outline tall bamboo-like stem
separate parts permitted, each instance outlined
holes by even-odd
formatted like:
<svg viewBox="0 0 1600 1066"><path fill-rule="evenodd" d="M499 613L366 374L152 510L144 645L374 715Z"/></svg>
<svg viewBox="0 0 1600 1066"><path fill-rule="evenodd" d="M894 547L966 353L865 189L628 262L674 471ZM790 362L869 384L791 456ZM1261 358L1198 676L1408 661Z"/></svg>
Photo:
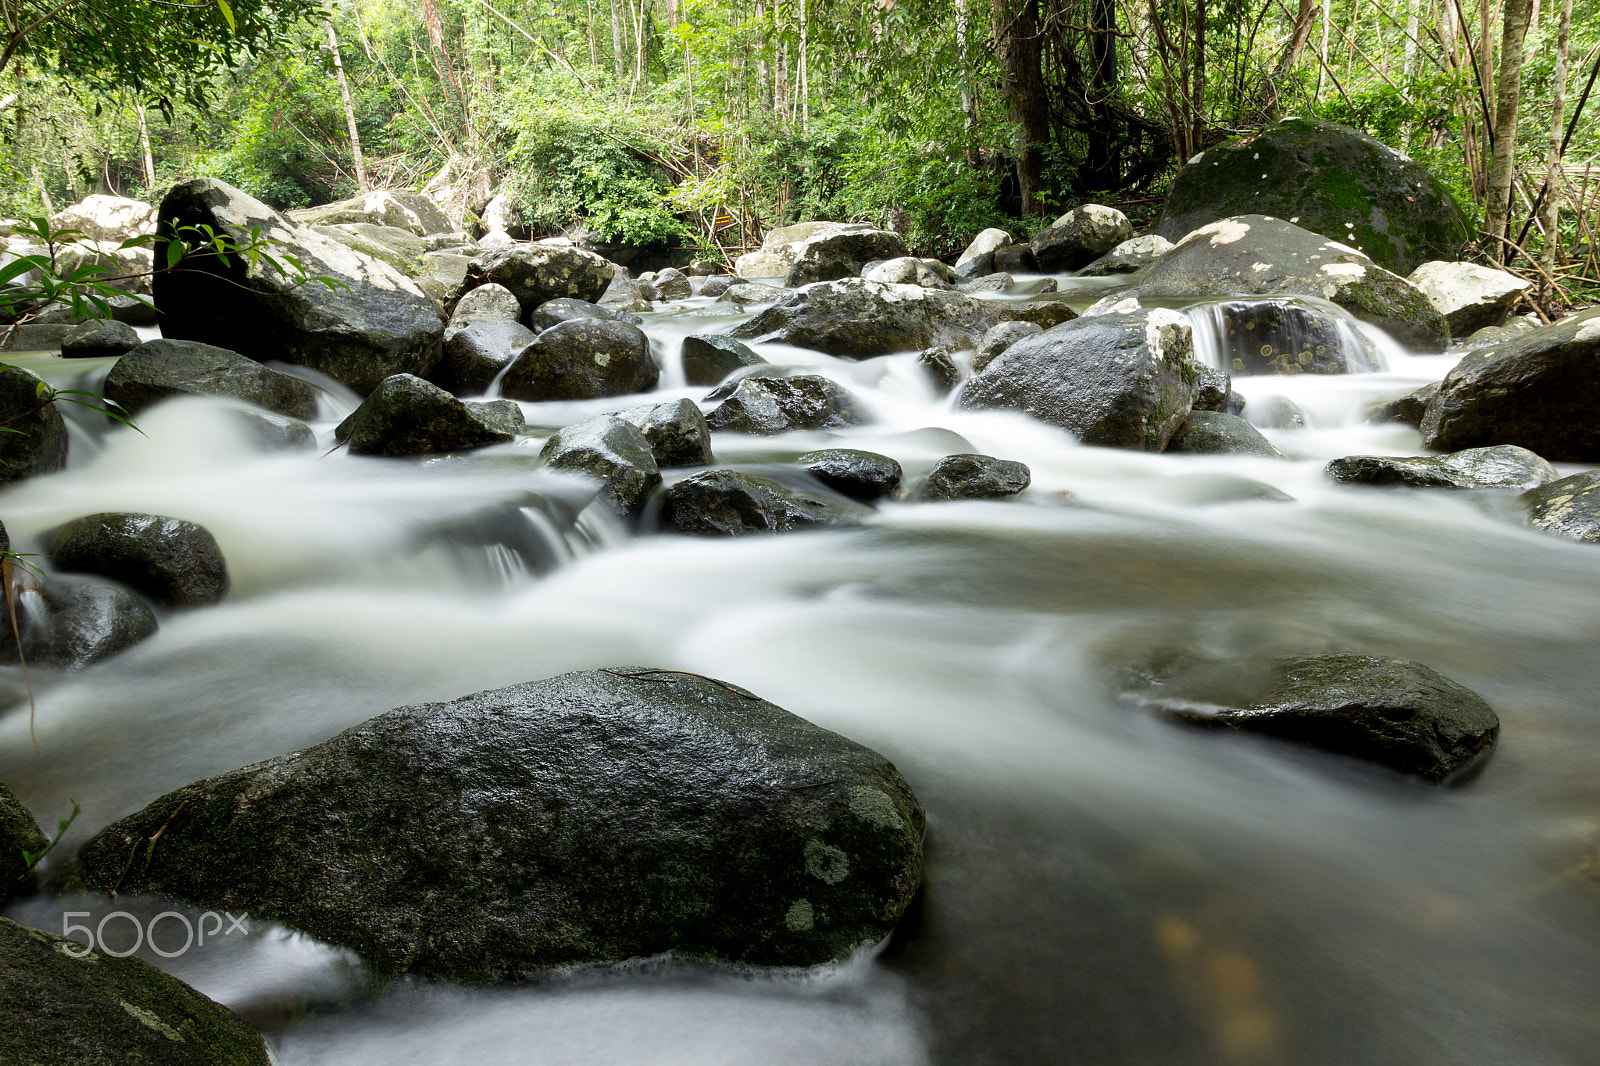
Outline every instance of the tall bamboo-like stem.
<svg viewBox="0 0 1600 1066"><path fill-rule="evenodd" d="M135 110L138 124L139 140L144 175L147 187L153 188L156 182L152 148L149 134L145 106L141 103L135 103Z"/></svg>
<svg viewBox="0 0 1600 1066"><path fill-rule="evenodd" d="M325 24L327 39L339 88L349 135L356 177L360 190L365 191L370 188L353 103L339 49L339 44L331 18ZM144 138L144 118L142 107L140 113L141 138ZM146 151L148 154L148 142L145 138ZM151 184L155 184L152 175Z"/></svg>
<svg viewBox="0 0 1600 1066"><path fill-rule="evenodd" d="M1544 267L1540 282L1540 304L1548 306L1550 294L1549 279L1553 274L1559 242L1559 196L1562 177L1563 133L1570 41L1572 0L1562 0L1558 25L1557 59L1552 82L1552 122L1548 145L1546 182L1544 192L1542 227L1545 235L1540 259Z"/></svg>
<svg viewBox="0 0 1600 1066"><path fill-rule="evenodd" d="M1531 0L1505 0L1499 76L1491 162L1486 189L1485 224L1488 257L1495 263L1506 262L1509 214L1513 191L1524 45L1531 9Z"/></svg>

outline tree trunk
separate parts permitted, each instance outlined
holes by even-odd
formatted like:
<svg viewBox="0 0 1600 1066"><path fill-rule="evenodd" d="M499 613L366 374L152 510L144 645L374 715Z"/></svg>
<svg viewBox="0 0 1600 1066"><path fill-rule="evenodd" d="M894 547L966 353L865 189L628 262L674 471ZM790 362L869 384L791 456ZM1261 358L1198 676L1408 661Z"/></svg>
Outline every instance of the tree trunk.
<svg viewBox="0 0 1600 1066"><path fill-rule="evenodd" d="M1193 31L1194 49L1193 72L1193 90L1191 96L1191 144L1196 154L1206 146L1204 142L1206 75L1206 52L1205 48L1207 12L1207 0L1195 0L1195 25Z"/></svg>
<svg viewBox="0 0 1600 1066"><path fill-rule="evenodd" d="M1321 17L1319 57L1318 71L1314 99L1320 102L1327 62L1330 33L1330 14L1331 0L1321 0Z"/></svg>
<svg viewBox="0 0 1600 1066"><path fill-rule="evenodd" d="M340 92L349 135L356 177L360 190L367 191L369 185L353 103L341 58L335 30L330 19L325 24L329 47ZM142 107L139 112L141 136L144 140L144 117ZM146 151L148 155L148 142L145 138Z"/></svg>
<svg viewBox="0 0 1600 1066"><path fill-rule="evenodd" d="M1117 22L1115 0L1089 0L1089 39L1091 63L1090 77L1092 120L1086 134L1086 187L1097 191L1115 189L1120 183L1122 167L1117 141L1119 123L1111 102L1119 77L1116 43Z"/></svg>
<svg viewBox="0 0 1600 1066"><path fill-rule="evenodd" d="M624 77L624 31L617 0L610 0L610 7L613 47L613 64L615 80L620 84Z"/></svg>
<svg viewBox="0 0 1600 1066"><path fill-rule="evenodd" d="M1409 81L1414 69L1417 49L1417 37L1419 29L1419 18L1420 0L1408 0L1407 13L1404 30L1405 36L1403 47L1404 60L1403 65L1403 77ZM1409 87L1406 93L1409 99Z"/></svg>
<svg viewBox="0 0 1600 1066"><path fill-rule="evenodd" d="M1274 69L1272 77L1275 94L1278 84L1290 74L1296 65L1309 39L1315 20L1315 15L1319 8L1315 0L1299 0L1291 36L1289 42Z"/></svg>
<svg viewBox="0 0 1600 1066"><path fill-rule="evenodd" d="M809 104L810 100L809 85L808 34L808 0L800 0L800 43L799 70L802 123L802 132L808 132L809 124Z"/></svg>
<svg viewBox="0 0 1600 1066"><path fill-rule="evenodd" d="M970 0L955 0L955 21L958 73L966 159L969 166L975 168L981 163L977 141L977 124L976 95L973 82L971 58L971 29Z"/></svg>
<svg viewBox="0 0 1600 1066"><path fill-rule="evenodd" d="M1027 216L1041 212L1043 149L1049 135L1048 104L1041 69L1041 53L1038 20L1039 0L1011 0L1011 9L997 8L1000 23L996 32L998 59L1004 75L1004 90L1012 120L1018 125L1017 170L1022 215Z"/></svg>
<svg viewBox="0 0 1600 1066"><path fill-rule="evenodd" d="M1548 144L1547 173L1544 193L1542 226L1544 233L1541 261L1544 269L1540 282L1541 305L1548 305L1550 280L1555 267L1557 250L1560 246L1559 227L1559 196L1562 174L1566 87L1568 77L1572 0L1562 0L1558 25L1557 58L1552 80L1552 125Z"/></svg>
<svg viewBox="0 0 1600 1066"><path fill-rule="evenodd" d="M139 139L144 176L147 188L153 189L156 183L156 179L151 142L149 135L145 106L141 103L136 103L135 108L138 125Z"/></svg>
<svg viewBox="0 0 1600 1066"><path fill-rule="evenodd" d="M1506 262L1510 202L1513 191L1524 46L1532 0L1505 0L1492 156L1486 191L1486 235L1488 255L1493 263Z"/></svg>

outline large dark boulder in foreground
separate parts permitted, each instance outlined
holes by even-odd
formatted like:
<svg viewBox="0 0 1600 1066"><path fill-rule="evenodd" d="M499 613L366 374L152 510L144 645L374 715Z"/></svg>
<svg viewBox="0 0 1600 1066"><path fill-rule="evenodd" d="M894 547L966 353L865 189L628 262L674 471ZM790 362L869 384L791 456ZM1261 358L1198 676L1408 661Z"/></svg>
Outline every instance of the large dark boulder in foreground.
<svg viewBox="0 0 1600 1066"><path fill-rule="evenodd" d="M696 473L671 485L663 492L660 516L662 528L689 534L708 536L735 536L758 533L782 533L817 527L856 525L872 513L870 508L832 491L790 483L762 474L722 469Z"/></svg>
<svg viewBox="0 0 1600 1066"><path fill-rule="evenodd" d="M568 298L596 303L603 297L613 278L613 266L602 257L571 244L522 244L483 255L469 267L466 283L468 289L490 282L503 286L517 298L525 316L539 305L556 298Z"/></svg>
<svg viewBox="0 0 1600 1066"><path fill-rule="evenodd" d="M1216 411L1192 410L1169 441L1165 450L1170 453L1191 454L1238 454L1280 459L1285 457L1255 426L1237 415Z"/></svg>
<svg viewBox="0 0 1600 1066"><path fill-rule="evenodd" d="M1034 236L1030 244L1039 269L1046 272L1071 271L1086 266L1133 236L1133 225L1123 213L1115 209L1096 204L1085 204L1068 211Z"/></svg>
<svg viewBox="0 0 1600 1066"><path fill-rule="evenodd" d="M1600 310L1591 310L1466 355L1447 375L1427 403L1421 425L1424 444L1430 449L1450 451L1496 444L1517 444L1553 461L1600 462L1600 322Z"/></svg>
<svg viewBox="0 0 1600 1066"><path fill-rule="evenodd" d="M862 450L841 448L820 450L802 454L795 462L823 484L857 501L868 503L893 495L900 485L903 475L900 464L888 456Z"/></svg>
<svg viewBox="0 0 1600 1066"><path fill-rule="evenodd" d="M1031 484L1031 472L1025 464L981 454L965 453L946 456L939 460L913 493L913 499L926 502L1003 499L1016 496Z"/></svg>
<svg viewBox="0 0 1600 1066"><path fill-rule="evenodd" d="M1585 471L1552 482L1524 493L1518 500L1527 511L1529 524L1546 532L1576 540L1600 544L1600 472Z"/></svg>
<svg viewBox="0 0 1600 1066"><path fill-rule="evenodd" d="M1006 320L1034 321L1045 329L1077 316L1075 311L1060 302L981 301L960 293L871 281L861 278L846 278L808 286L791 294L731 331L731 337L778 341L846 358L861 359L897 352L923 350L939 344L955 351L974 347L992 326Z"/></svg>
<svg viewBox="0 0 1600 1066"><path fill-rule="evenodd" d="M1468 221L1445 187L1423 166L1355 129L1297 116L1209 149L1191 159L1172 180L1154 232L1176 243L1195 229L1222 218L1246 213L1279 216L1317 233L1355 247L1386 269L1405 276L1426 260L1451 259L1472 236Z"/></svg>
<svg viewBox="0 0 1600 1066"><path fill-rule="evenodd" d="M199 178L176 185L161 202L159 221L161 234L173 233L176 227L207 225L243 244L254 226L275 243L266 249L273 257L296 256L309 276L333 279L335 287L288 277L262 258L253 268L246 257L190 257L182 271L156 274L153 291L165 337L197 341L233 350L258 360L280 360L316 369L364 395L396 372L427 376L439 359L444 322L438 308L411 279L392 267L298 224L239 190L213 178ZM164 244L157 244L157 259L164 257Z"/></svg>
<svg viewBox="0 0 1600 1066"><path fill-rule="evenodd" d="M706 417L710 429L759 435L774 435L795 430L815 430L859 424L865 420L847 389L823 375L801 375L792 377L751 376L741 380L731 394Z"/></svg>
<svg viewBox="0 0 1600 1066"><path fill-rule="evenodd" d="M161 606L198 607L220 602L230 588L225 559L212 533L196 523L176 518L140 513L97 513L70 521L43 534L43 546L53 566L62 572L100 575L131 587Z"/></svg>
<svg viewBox="0 0 1600 1066"><path fill-rule="evenodd" d="M165 399L186 395L213 396L237 399L292 418L309 419L317 414L317 390L305 381L271 369L235 351L193 341L158 339L139 345L116 362L105 377L103 393L133 415Z"/></svg>
<svg viewBox="0 0 1600 1066"><path fill-rule="evenodd" d="M77 671L118 653L154 635L160 628L155 614L141 597L117 583L52 576L42 584L38 597L22 597L18 603L18 621L22 639L22 651L29 665ZM9 624L0 624L0 662L11 663L18 661L17 642Z"/></svg>
<svg viewBox="0 0 1600 1066"><path fill-rule="evenodd" d="M1415 661L1357 654L1287 658L1260 665L1179 656L1126 671L1122 679L1130 699L1191 725L1257 733L1376 763L1436 783L1474 765L1491 751L1500 729L1496 714L1477 694Z"/></svg>
<svg viewBox="0 0 1600 1066"><path fill-rule="evenodd" d="M586 475L602 483L606 502L619 517L632 518L638 515L650 493L661 481L657 460L644 431L633 423L612 415L603 415L562 429L548 439L541 452L550 469Z"/></svg>
<svg viewBox="0 0 1600 1066"><path fill-rule="evenodd" d="M965 409L1017 409L1075 434L1086 444L1161 452L1192 409L1199 372L1193 359L1191 330L1184 316L1160 308L1082 318L1014 343L966 384L957 401Z"/></svg>
<svg viewBox="0 0 1600 1066"><path fill-rule="evenodd" d="M63 417L54 404L42 402L40 392L43 382L37 376L19 367L0 363L0 423L19 432L0 434L0 485L13 483L35 475L54 472L66 466L69 438Z"/></svg>
<svg viewBox="0 0 1600 1066"><path fill-rule="evenodd" d="M87 949L83 943L0 919L0 1062L45 1066L271 1066L262 1036L242 1019L189 986L135 957L120 958Z"/></svg>
<svg viewBox="0 0 1600 1066"><path fill-rule="evenodd" d="M1511 444L1465 450L1441 456L1348 456L1333 460L1326 467L1327 474L1334 481L1347 484L1455 489L1501 488L1528 490L1557 480L1558 474L1550 464L1529 450Z"/></svg>
<svg viewBox="0 0 1600 1066"><path fill-rule="evenodd" d="M691 385L717 385L730 374L744 367L766 365L767 361L741 342L731 337L719 334L704 334L685 337L682 347L682 365L687 383Z"/></svg>
<svg viewBox="0 0 1600 1066"><path fill-rule="evenodd" d="M518 354L501 380L501 393L508 398L527 401L578 400L618 396L652 390L659 379L659 369L651 356L648 339L638 327L618 321L567 320L543 331Z"/></svg>
<svg viewBox="0 0 1600 1066"><path fill-rule="evenodd" d="M48 845L48 841L27 809L10 789L0 782L0 903L5 902L25 886L30 874L30 856L39 856Z"/></svg>
<svg viewBox="0 0 1600 1066"><path fill-rule="evenodd" d="M412 375L396 375L382 382L335 431L353 455L399 457L467 450L512 441L515 432L439 387Z"/></svg>
<svg viewBox="0 0 1600 1066"><path fill-rule="evenodd" d="M189 785L101 832L81 853L89 884L168 893L202 906L246 910L354 950L380 978L405 972L473 983L512 981L570 964L607 963L668 952L759 965L807 966L827 962L888 934L920 882L923 813L905 780L884 757L722 681L679 672L626 669L576 673L382 714L317 746ZM136 847L162 828L159 848Z"/></svg>
<svg viewBox="0 0 1600 1066"><path fill-rule="evenodd" d="M1189 234L1149 269L1131 293L1142 298L1213 297L1221 293L1249 296L1310 296L1329 300L1362 321L1372 323L1404 343L1424 351L1443 351L1450 340L1444 317L1420 290L1359 252L1276 217L1248 213L1215 221Z"/></svg>

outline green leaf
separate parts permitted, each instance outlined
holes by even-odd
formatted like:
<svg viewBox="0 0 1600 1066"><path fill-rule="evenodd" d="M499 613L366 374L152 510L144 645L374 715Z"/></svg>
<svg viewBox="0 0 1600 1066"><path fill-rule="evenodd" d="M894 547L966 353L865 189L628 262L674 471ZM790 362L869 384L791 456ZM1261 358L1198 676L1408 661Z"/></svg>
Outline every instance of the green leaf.
<svg viewBox="0 0 1600 1066"><path fill-rule="evenodd" d="M172 241L168 243L166 253L167 269L173 269L184 256L186 249L182 243L177 241Z"/></svg>
<svg viewBox="0 0 1600 1066"><path fill-rule="evenodd" d="M228 25L230 33L237 33L237 29L233 12L231 7L226 0L216 0L217 7Z"/></svg>

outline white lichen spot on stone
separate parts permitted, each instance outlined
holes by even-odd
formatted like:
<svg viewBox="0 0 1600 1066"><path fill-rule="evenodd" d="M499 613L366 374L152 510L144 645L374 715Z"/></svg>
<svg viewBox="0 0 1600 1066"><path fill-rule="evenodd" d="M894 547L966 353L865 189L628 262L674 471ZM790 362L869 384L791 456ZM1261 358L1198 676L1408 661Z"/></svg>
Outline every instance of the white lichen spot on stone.
<svg viewBox="0 0 1600 1066"><path fill-rule="evenodd" d="M1357 279L1365 276L1366 270L1361 264L1339 263L1329 263L1323 265L1320 269L1322 273L1332 277Z"/></svg>
<svg viewBox="0 0 1600 1066"><path fill-rule="evenodd" d="M1165 360L1169 353L1184 354L1192 349L1192 332L1186 316L1167 308L1156 308L1149 311L1146 319L1145 332L1146 345L1158 360Z"/></svg>
<svg viewBox="0 0 1600 1066"><path fill-rule="evenodd" d="M1216 246L1234 243L1242 239L1250 230L1250 225L1233 219L1224 219L1200 228L1196 233L1209 237L1211 245Z"/></svg>
<svg viewBox="0 0 1600 1066"><path fill-rule="evenodd" d="M131 1016L145 1026L160 1033L168 1039L178 1043L185 1043L183 1036L166 1024L153 1012L123 1000L119 1000L119 1005Z"/></svg>
<svg viewBox="0 0 1600 1066"><path fill-rule="evenodd" d="M1190 161L1191 164L1199 163L1203 159L1205 152L1194 154Z"/></svg>
<svg viewBox="0 0 1600 1066"><path fill-rule="evenodd" d="M789 909L785 918L785 925L791 932L808 932L814 927L814 911L811 903L805 899L801 899L794 902Z"/></svg>
<svg viewBox="0 0 1600 1066"><path fill-rule="evenodd" d="M595 364L601 367L605 367L609 365L611 358L610 354L605 352L597 352L594 356Z"/></svg>
<svg viewBox="0 0 1600 1066"><path fill-rule="evenodd" d="M1258 262L1251 265L1252 271L1259 273L1271 269L1271 264Z"/></svg>
<svg viewBox="0 0 1600 1066"><path fill-rule="evenodd" d="M1084 311L1080 317L1086 318L1109 314L1130 313L1140 310L1142 306L1136 297L1128 296L1119 298L1115 296L1109 296L1101 299Z"/></svg>
<svg viewBox="0 0 1600 1066"><path fill-rule="evenodd" d="M888 830L900 830L904 825L892 799L881 790L864 785L851 788L849 795L849 809L863 820Z"/></svg>
<svg viewBox="0 0 1600 1066"><path fill-rule="evenodd" d="M1295 216L1290 219L1291 224L1297 224L1299 221L1299 216Z"/></svg>
<svg viewBox="0 0 1600 1066"><path fill-rule="evenodd" d="M805 849L805 872L831 885L837 884L849 874L848 857L844 851L817 838L813 838L807 842Z"/></svg>
<svg viewBox="0 0 1600 1066"><path fill-rule="evenodd" d="M1329 241L1325 243L1325 247L1331 248L1347 254L1357 255L1359 256L1364 255L1357 249L1338 242Z"/></svg>

